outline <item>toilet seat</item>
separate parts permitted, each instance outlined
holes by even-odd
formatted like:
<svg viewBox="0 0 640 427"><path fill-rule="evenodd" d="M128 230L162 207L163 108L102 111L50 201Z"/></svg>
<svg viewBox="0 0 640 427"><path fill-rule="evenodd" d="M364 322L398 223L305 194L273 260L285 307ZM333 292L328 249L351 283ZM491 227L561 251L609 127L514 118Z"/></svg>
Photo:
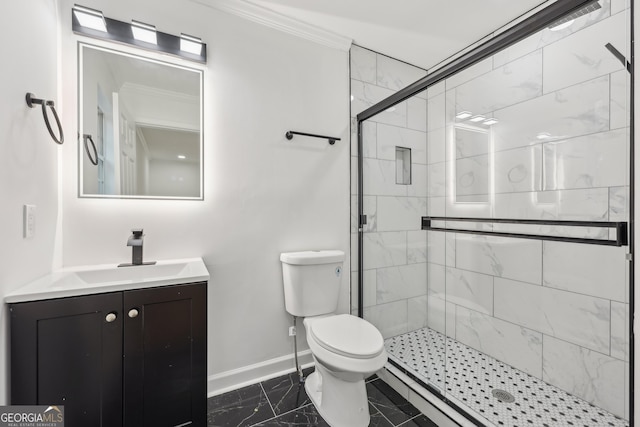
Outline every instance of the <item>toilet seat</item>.
<svg viewBox="0 0 640 427"><path fill-rule="evenodd" d="M316 343L323 348L333 353L346 357L360 359L370 359L380 355L384 349L384 343L383 338L379 331L370 323L358 317L346 314L343 314L321 318L313 321L310 325L310 333Z"/></svg>

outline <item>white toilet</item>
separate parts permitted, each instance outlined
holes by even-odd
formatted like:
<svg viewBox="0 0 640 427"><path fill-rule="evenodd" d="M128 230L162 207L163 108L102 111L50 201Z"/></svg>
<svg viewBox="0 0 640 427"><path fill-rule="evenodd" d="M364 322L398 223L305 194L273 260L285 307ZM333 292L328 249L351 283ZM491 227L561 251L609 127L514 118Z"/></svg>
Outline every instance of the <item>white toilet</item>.
<svg viewBox="0 0 640 427"><path fill-rule="evenodd" d="M346 314L336 314L340 288L344 253L336 250L281 253L286 311L293 315L303 317L309 346L315 361L315 371L306 379L305 386L307 393L321 416L331 427L363 427L369 425L370 417L364 380L385 365L387 358L382 335L372 324L358 317Z"/></svg>

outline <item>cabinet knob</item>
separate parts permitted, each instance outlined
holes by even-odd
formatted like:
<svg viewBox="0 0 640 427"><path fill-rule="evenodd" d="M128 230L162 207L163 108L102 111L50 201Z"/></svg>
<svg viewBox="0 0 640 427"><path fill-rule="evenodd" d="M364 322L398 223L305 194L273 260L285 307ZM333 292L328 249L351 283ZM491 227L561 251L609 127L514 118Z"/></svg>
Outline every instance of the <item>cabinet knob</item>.
<svg viewBox="0 0 640 427"><path fill-rule="evenodd" d="M106 314L105 320L109 323L110 323L116 320L117 316L117 313L113 312Z"/></svg>
<svg viewBox="0 0 640 427"><path fill-rule="evenodd" d="M139 312L135 307L128 312L129 317L132 318L136 318L139 314Z"/></svg>

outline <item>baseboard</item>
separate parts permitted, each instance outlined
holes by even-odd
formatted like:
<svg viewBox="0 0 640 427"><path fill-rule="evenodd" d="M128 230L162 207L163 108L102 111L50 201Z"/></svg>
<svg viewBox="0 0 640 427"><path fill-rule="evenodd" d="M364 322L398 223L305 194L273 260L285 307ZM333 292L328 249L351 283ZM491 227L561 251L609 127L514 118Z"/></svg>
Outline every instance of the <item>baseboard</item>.
<svg viewBox="0 0 640 427"><path fill-rule="evenodd" d="M295 364L294 355L291 354L255 364L232 370L209 376L207 382L207 396L210 397L234 390L266 380L290 373L295 371ZM305 368L313 365L313 358L310 350L306 350L298 353L298 359L301 366Z"/></svg>

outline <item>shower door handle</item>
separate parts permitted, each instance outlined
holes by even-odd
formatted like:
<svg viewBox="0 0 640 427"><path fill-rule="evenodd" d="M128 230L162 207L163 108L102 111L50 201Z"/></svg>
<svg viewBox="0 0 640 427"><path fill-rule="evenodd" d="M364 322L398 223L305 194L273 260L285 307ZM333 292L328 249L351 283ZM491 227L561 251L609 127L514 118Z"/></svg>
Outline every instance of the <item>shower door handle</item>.
<svg viewBox="0 0 640 427"><path fill-rule="evenodd" d="M431 221L429 217L421 217L421 229L424 230L428 230L431 226Z"/></svg>

